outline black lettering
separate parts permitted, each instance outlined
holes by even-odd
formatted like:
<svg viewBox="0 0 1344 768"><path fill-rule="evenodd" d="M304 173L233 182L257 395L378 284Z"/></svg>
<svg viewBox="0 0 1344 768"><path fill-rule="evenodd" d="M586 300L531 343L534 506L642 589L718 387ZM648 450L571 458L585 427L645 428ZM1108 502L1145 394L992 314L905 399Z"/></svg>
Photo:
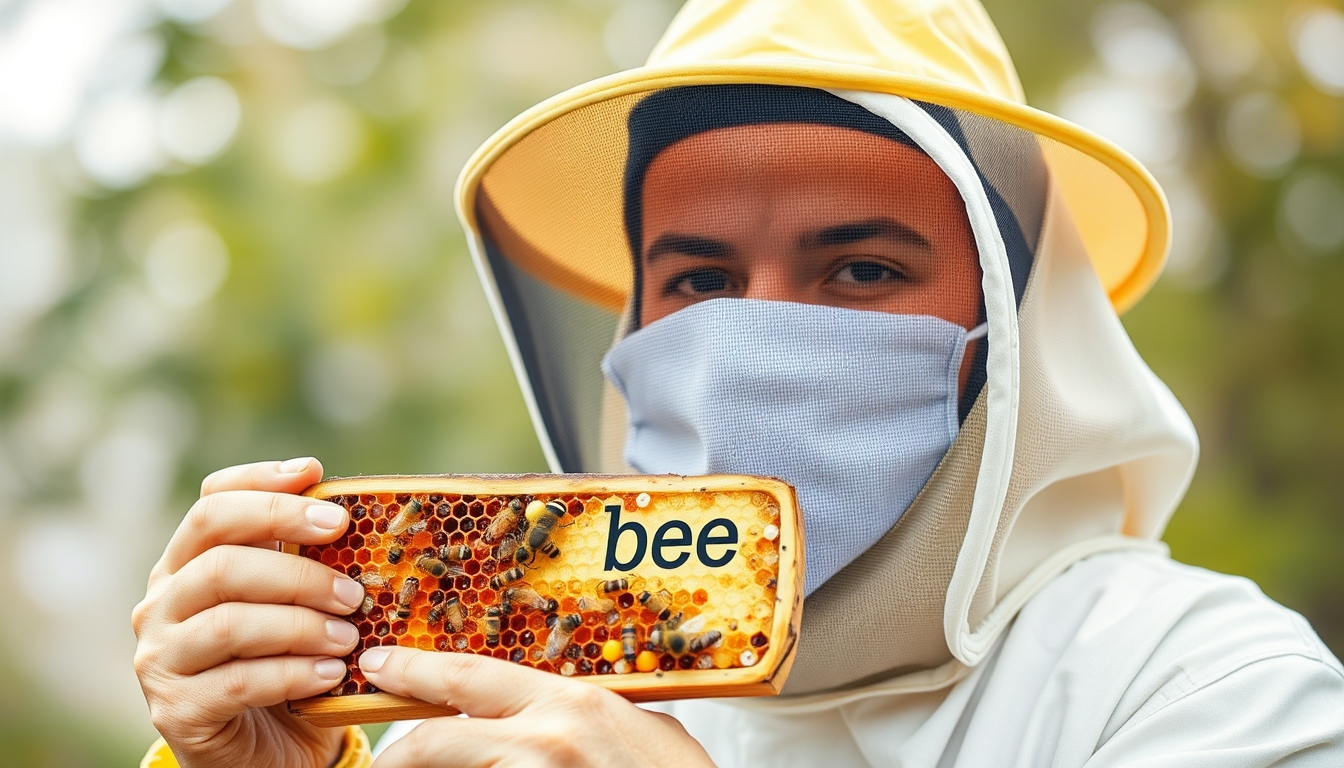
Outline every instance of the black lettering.
<svg viewBox="0 0 1344 768"><path fill-rule="evenodd" d="M621 505L606 505L605 510L611 515L604 569L608 571L615 569L623 571L631 571L644 557L647 544L647 531L638 521L632 521L621 525L620 520ZM618 542L621 536L630 530L636 535L636 545L634 554L628 561L622 562L617 558L616 551ZM736 532L734 531L734 541L736 541Z"/></svg>
<svg viewBox="0 0 1344 768"><path fill-rule="evenodd" d="M661 568L673 569L683 565L689 558L691 554L687 551L682 551L671 559L666 558L663 551L665 547L689 547L692 543L692 538L690 526L681 520L672 520L661 526L654 535L651 552L654 563ZM676 539L670 539L668 535L674 530L680 534Z"/></svg>
<svg viewBox="0 0 1344 768"><path fill-rule="evenodd" d="M708 523L700 532L696 546L697 556L701 563L708 567L715 568L724 566L730 562L737 553L736 548L725 551L719 558L711 558L708 552L708 547L715 545L732 545L738 543L738 531L734 523L726 518L716 518ZM716 528L726 529L726 533L722 535L712 535L711 531Z"/></svg>

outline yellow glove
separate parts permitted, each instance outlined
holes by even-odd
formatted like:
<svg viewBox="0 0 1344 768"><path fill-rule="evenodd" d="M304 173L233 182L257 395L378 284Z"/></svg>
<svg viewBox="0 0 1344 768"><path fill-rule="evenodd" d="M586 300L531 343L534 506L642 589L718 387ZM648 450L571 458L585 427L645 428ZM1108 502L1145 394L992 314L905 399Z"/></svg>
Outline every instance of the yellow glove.
<svg viewBox="0 0 1344 768"><path fill-rule="evenodd" d="M368 768L372 763L371 748L367 737L363 730L356 726L349 726L346 730L342 753L331 768ZM164 740L160 738L152 746L140 764L140 768L179 768L179 764Z"/></svg>

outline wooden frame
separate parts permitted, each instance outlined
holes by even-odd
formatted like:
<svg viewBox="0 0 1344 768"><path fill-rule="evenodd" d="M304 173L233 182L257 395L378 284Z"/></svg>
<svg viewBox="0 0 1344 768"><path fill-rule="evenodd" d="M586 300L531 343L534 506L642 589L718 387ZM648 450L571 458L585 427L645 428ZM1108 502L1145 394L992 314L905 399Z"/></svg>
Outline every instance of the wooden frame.
<svg viewBox="0 0 1344 768"><path fill-rule="evenodd" d="M533 474L517 475L372 476L327 480L304 491L306 496L321 498L360 494L466 494L482 497L535 495L540 496L626 494L696 494L729 491L761 492L773 497L779 506L778 563L768 646L753 666L703 669L676 669L641 673L591 675L575 678L603 686L634 702L706 697L741 697L779 694L792 664L801 620L803 589L801 514L793 488L777 479L741 476L634 476ZM290 702L288 710L316 725L330 726L454 715L454 710L381 692L334 696L326 695ZM283 551L299 554L298 545L283 544ZM595 572L601 565L588 565Z"/></svg>

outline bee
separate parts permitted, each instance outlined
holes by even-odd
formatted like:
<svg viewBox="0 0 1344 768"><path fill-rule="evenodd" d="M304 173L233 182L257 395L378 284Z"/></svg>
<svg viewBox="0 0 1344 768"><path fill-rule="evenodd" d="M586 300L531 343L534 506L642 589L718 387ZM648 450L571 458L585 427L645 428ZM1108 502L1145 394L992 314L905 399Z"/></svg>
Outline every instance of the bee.
<svg viewBox="0 0 1344 768"><path fill-rule="evenodd" d="M639 602L648 610L657 615L659 620L665 620L671 615L672 595L666 590L660 590L657 594L643 591L638 597Z"/></svg>
<svg viewBox="0 0 1344 768"><path fill-rule="evenodd" d="M543 597L533 589L526 587L516 587L505 590L505 595L513 602L517 603L521 607L548 613L553 613L558 610L559 604L555 599Z"/></svg>
<svg viewBox="0 0 1344 768"><path fill-rule="evenodd" d="M486 644L489 647L496 647L499 645L500 625L500 616L501 614L499 606L491 606L487 609L485 620Z"/></svg>
<svg viewBox="0 0 1344 768"><path fill-rule="evenodd" d="M428 623L433 624L441 620L444 622L444 630L450 633L456 633L462 629L465 619L459 599L455 597L451 597L444 601L433 606L428 616Z"/></svg>
<svg viewBox="0 0 1344 768"><path fill-rule="evenodd" d="M517 527L523 512L523 503L517 498L512 500L493 517L488 527L482 535L482 540L489 544L495 544Z"/></svg>
<svg viewBox="0 0 1344 768"><path fill-rule="evenodd" d="M580 596L577 601L577 607L580 612L599 612L605 614L615 610L616 604L614 600L603 598L597 598L586 596Z"/></svg>
<svg viewBox="0 0 1344 768"><path fill-rule="evenodd" d="M428 524L428 520L421 520L421 521L413 524L405 531L406 535L411 536L421 533L427 529Z"/></svg>
<svg viewBox="0 0 1344 768"><path fill-rule="evenodd" d="M375 571L369 571L360 574L356 580L367 589L385 590L390 588L390 581L379 573Z"/></svg>
<svg viewBox="0 0 1344 768"><path fill-rule="evenodd" d="M419 580L415 577L407 577L403 582L399 591L396 603L396 617L403 620L408 619L411 615L411 611L410 604L418 592L419 588Z"/></svg>
<svg viewBox="0 0 1344 768"><path fill-rule="evenodd" d="M506 585L522 579L525 574L521 567L515 567L507 571L497 574L491 578L490 583L491 588L497 590Z"/></svg>
<svg viewBox="0 0 1344 768"><path fill-rule="evenodd" d="M621 637L622 650L623 656L627 663L634 664L638 651L638 646L636 628L633 621L628 621L624 626L622 630Z"/></svg>
<svg viewBox="0 0 1344 768"><path fill-rule="evenodd" d="M520 563L533 561L539 551L553 558L560 557L560 550L549 540L559 520L567 511L563 502L553 500L543 505L528 529L525 543L517 549L516 560Z"/></svg>
<svg viewBox="0 0 1344 768"><path fill-rule="evenodd" d="M603 581L599 586L601 592L605 594L609 594L613 592L624 591L629 588L629 580L626 578L620 578L618 579Z"/></svg>
<svg viewBox="0 0 1344 768"><path fill-rule="evenodd" d="M722 633L717 630L711 630L695 637L689 644L689 652L693 653L697 653L717 643L722 637Z"/></svg>
<svg viewBox="0 0 1344 768"><path fill-rule="evenodd" d="M388 552L387 561L389 565L396 565L402 560L404 553L404 549L403 544L399 541L394 541L389 548Z"/></svg>
<svg viewBox="0 0 1344 768"><path fill-rule="evenodd" d="M359 610L362 615L367 616L369 615L376 605L376 600L370 595L366 595L362 602Z"/></svg>
<svg viewBox="0 0 1344 768"><path fill-rule="evenodd" d="M546 660L553 661L560 657L569 645L574 633L582 624L582 617L578 614L569 614L556 621L547 642L545 653Z"/></svg>
<svg viewBox="0 0 1344 768"><path fill-rule="evenodd" d="M466 546L445 546L438 548L438 554L440 559L446 562L461 562L471 559L472 555L472 550Z"/></svg>
<svg viewBox="0 0 1344 768"><path fill-rule="evenodd" d="M511 615L513 612L513 607L511 589L506 589L501 593L500 600L500 607L502 615L507 616Z"/></svg>
<svg viewBox="0 0 1344 768"><path fill-rule="evenodd" d="M389 523L386 533L391 536L398 536L408 532L411 527L421 522L424 516L424 507L417 499L411 499L401 509L393 520Z"/></svg>
<svg viewBox="0 0 1344 768"><path fill-rule="evenodd" d="M650 642L656 647L660 647L677 656L687 653L696 653L712 645L722 637L721 631L713 630L701 633L704 626L704 617L697 617L682 624L679 613L675 619L657 624L650 634Z"/></svg>
<svg viewBox="0 0 1344 768"><path fill-rule="evenodd" d="M416 560L415 567L435 578L441 578L445 576L457 576L465 574L464 570L456 564L445 563L429 554L424 554Z"/></svg>
<svg viewBox="0 0 1344 768"><path fill-rule="evenodd" d="M514 560L516 554L522 542L523 534L519 531L503 538L498 545L495 546L492 555L495 559L502 563Z"/></svg>

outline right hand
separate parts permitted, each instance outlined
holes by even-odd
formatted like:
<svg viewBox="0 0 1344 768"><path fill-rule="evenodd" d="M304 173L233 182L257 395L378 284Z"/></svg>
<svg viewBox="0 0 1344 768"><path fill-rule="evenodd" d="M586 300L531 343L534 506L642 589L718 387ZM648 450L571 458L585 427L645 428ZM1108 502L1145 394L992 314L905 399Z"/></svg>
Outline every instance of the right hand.
<svg viewBox="0 0 1344 768"><path fill-rule="evenodd" d="M356 581L313 560L276 551L276 541L317 545L335 540L347 529L348 515L341 506L296 495L322 478L322 467L314 458L236 466L218 471L204 480L200 499L192 506L150 574L146 597L133 609L132 622L138 641L134 665L155 726L183 768L202 766L295 766L327 768L341 750L344 730L318 728L288 714L283 702L320 694L336 686L347 672L342 658L358 643L355 627L339 617L352 613L363 599L363 588Z"/></svg>

